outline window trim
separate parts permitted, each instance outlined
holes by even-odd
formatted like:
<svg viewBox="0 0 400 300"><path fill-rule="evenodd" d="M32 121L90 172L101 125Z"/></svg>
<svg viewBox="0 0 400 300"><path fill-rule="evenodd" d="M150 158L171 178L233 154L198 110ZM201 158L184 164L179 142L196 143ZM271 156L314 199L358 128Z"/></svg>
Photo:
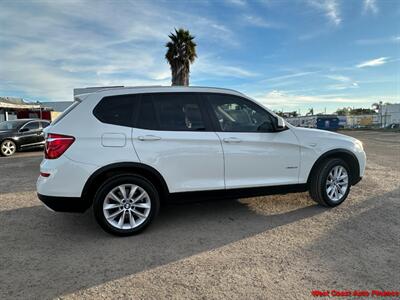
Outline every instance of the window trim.
<svg viewBox="0 0 400 300"><path fill-rule="evenodd" d="M214 110L210 99L209 96L214 95L226 95L237 98L245 102L251 104L248 106L254 106L260 109L266 113L267 113L269 117L273 120L277 121L277 118L274 116L267 110L258 104L243 97L237 95L221 93L214 93L208 92L210 93L204 92L206 93L201 93L202 96L206 105L209 116L212 122L213 127L215 132L238 133L253 133L257 134L262 133L272 133L277 132L275 123L273 123L273 127L274 127L273 131L226 131L222 130L217 117Z"/></svg>
<svg viewBox="0 0 400 300"><path fill-rule="evenodd" d="M215 132L213 125L208 114L206 104L204 100L201 96L199 92L158 92L156 93L142 93L136 95L140 95L139 101L139 105L137 111L135 115L134 123L134 127L138 129L154 131L181 132L190 132L194 133L211 132ZM194 97L194 103L198 105L203 121L206 130L181 130L161 129L159 115L157 111L154 99L157 95L165 95L165 94L169 95L173 94L182 95L190 95ZM157 124L157 129L151 129L139 127L139 113L141 109L142 104L144 95L151 95L151 101L154 111L156 119Z"/></svg>

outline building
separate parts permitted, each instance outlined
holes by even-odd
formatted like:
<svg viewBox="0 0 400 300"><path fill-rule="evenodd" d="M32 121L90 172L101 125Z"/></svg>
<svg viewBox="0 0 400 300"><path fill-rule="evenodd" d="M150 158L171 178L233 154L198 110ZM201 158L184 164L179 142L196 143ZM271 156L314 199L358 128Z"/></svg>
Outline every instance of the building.
<svg viewBox="0 0 400 300"><path fill-rule="evenodd" d="M328 130L336 131L339 127L339 119L337 115L312 115L310 116L302 116L289 118L285 119L291 124L294 126L299 127L314 128Z"/></svg>
<svg viewBox="0 0 400 300"><path fill-rule="evenodd" d="M347 128L356 128L375 127L379 127L380 123L380 119L378 114L366 114L364 115L349 115L345 117L346 119L346 123L344 127Z"/></svg>
<svg viewBox="0 0 400 300"><path fill-rule="evenodd" d="M396 124L400 124L400 103L396 103L398 104L385 104L380 106L379 112L380 122L378 123L382 124L382 127L385 127L389 125L394 123Z"/></svg>
<svg viewBox="0 0 400 300"><path fill-rule="evenodd" d="M52 109L51 114L51 120L53 120L67 108L74 102L70 101L54 101L52 102L41 102L41 105L48 107Z"/></svg>
<svg viewBox="0 0 400 300"><path fill-rule="evenodd" d="M10 120L26 118L35 118L42 119L51 120L51 113L52 109L46 106L39 103L31 103L27 102L20 98L6 97L0 97L0 122Z"/></svg>

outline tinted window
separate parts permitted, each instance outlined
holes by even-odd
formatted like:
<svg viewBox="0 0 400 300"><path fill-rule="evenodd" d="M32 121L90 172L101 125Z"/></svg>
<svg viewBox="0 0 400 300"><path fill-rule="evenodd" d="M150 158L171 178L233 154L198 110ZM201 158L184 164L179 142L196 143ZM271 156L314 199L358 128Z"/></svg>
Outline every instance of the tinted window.
<svg viewBox="0 0 400 300"><path fill-rule="evenodd" d="M185 93L158 93L160 94L144 95L142 97L142 103L139 115L139 120L138 125L140 128L165 130L170 131L202 131L206 130L205 125L197 96L193 94Z"/></svg>
<svg viewBox="0 0 400 300"><path fill-rule="evenodd" d="M133 114L138 104L137 95L122 95L120 96L115 96L107 97L103 98L95 108L93 113L101 122L115 125L126 126L132 127Z"/></svg>
<svg viewBox="0 0 400 300"><path fill-rule="evenodd" d="M152 100L152 95L150 94L143 94L141 98L141 102L140 106L138 124L138 128L140 128L152 130L157 130L159 129L158 124L155 113L154 106Z"/></svg>
<svg viewBox="0 0 400 300"><path fill-rule="evenodd" d="M0 123L0 130L14 130L18 128L23 125L26 121L5 121Z"/></svg>
<svg viewBox="0 0 400 300"><path fill-rule="evenodd" d="M234 132L271 132L275 130L273 124L274 118L269 113L257 105L247 100L233 95L219 94L208 94L208 98L210 102L213 112L218 121L218 125L221 131Z"/></svg>
<svg viewBox="0 0 400 300"><path fill-rule="evenodd" d="M50 125L50 123L48 122L41 122L42 127L43 129Z"/></svg>
<svg viewBox="0 0 400 300"><path fill-rule="evenodd" d="M39 128L39 122L29 122L31 123L27 123L23 128L25 129L34 130L38 130Z"/></svg>

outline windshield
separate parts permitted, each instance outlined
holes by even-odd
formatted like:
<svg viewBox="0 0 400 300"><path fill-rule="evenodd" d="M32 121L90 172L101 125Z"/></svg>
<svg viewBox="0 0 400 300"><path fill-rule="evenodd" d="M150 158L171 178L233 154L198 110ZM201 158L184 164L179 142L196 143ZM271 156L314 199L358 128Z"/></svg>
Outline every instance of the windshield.
<svg viewBox="0 0 400 300"><path fill-rule="evenodd" d="M0 131L5 130L14 130L18 128L23 125L27 121L20 121L17 120L13 121L8 121L0 122Z"/></svg>

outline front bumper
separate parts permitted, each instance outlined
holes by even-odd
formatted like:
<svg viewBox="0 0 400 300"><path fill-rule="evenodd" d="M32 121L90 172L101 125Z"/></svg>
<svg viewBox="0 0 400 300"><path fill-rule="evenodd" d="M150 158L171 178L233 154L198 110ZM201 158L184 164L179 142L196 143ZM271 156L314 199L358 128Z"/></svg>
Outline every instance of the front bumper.
<svg viewBox="0 0 400 300"><path fill-rule="evenodd" d="M46 206L52 210L59 212L78 212L82 213L86 211L90 206L90 203L79 197L68 197L50 196L44 195L37 193L38 197Z"/></svg>

